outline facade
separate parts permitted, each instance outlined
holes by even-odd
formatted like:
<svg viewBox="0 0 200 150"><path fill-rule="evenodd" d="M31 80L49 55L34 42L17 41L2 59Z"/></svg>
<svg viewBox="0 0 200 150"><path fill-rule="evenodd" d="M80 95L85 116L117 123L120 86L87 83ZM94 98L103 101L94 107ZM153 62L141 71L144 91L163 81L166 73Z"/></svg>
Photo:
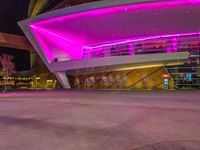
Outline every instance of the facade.
<svg viewBox="0 0 200 150"><path fill-rule="evenodd" d="M18 23L44 63L47 67L56 77L64 88L93 89L163 89L186 88L200 88L200 19L199 21L200 4L200 0L176 0L172 1L148 0L109 0L88 3L64 8L39 15L20 22Z"/></svg>

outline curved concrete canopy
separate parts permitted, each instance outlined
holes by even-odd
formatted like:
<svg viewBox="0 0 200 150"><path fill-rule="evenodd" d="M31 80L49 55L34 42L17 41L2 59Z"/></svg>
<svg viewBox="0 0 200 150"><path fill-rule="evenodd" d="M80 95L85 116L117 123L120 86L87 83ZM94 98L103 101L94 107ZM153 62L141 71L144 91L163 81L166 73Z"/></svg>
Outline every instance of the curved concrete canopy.
<svg viewBox="0 0 200 150"><path fill-rule="evenodd" d="M170 0L166 1L160 0L114 0L110 1L104 1L91 3L79 6L75 6L55 11L32 18L21 22L21 26L27 34L30 40L33 40L33 34L36 39L33 43L40 54L42 52L41 56L46 56L49 63L55 58L64 57L69 60L78 59L82 59L82 50L83 46L88 46L97 45L130 39L137 38L161 35L185 33L198 32L200 31L200 21L199 17L200 11L200 0Z"/></svg>

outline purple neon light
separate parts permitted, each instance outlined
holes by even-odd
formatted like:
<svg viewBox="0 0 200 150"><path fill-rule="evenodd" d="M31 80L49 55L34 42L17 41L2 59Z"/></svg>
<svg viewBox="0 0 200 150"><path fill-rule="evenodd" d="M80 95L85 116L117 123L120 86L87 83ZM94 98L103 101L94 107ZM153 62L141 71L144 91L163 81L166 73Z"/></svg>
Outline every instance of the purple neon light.
<svg viewBox="0 0 200 150"><path fill-rule="evenodd" d="M73 43L75 42L71 40L59 35L44 29L42 29L33 25L31 25L32 30L37 40L39 41L40 45L42 48L47 57L49 62L53 62L55 59L56 58L62 58L66 60L81 59L82 57L82 49L79 43Z"/></svg>
<svg viewBox="0 0 200 150"><path fill-rule="evenodd" d="M40 32L44 32L48 35L51 35L62 39L68 42L69 43L73 43L75 42L71 40L66 38L67 37L60 36L60 35L50 31L43 28L37 27L33 25L30 25L31 28L35 30L38 30Z"/></svg>
<svg viewBox="0 0 200 150"><path fill-rule="evenodd" d="M173 52L176 52L177 50L177 38L175 36L172 40L173 48Z"/></svg>
<svg viewBox="0 0 200 150"><path fill-rule="evenodd" d="M97 48L110 46L115 45L123 44L132 42L136 42L148 40L163 38L174 37L185 36L200 35L200 32L197 32L193 33L183 33L175 34L163 35L148 37L139 38L135 39L129 39L121 41L115 42L104 44L99 45L95 46L83 46L83 49L93 49ZM175 47L176 42L175 38L176 39L175 37L173 41Z"/></svg>
<svg viewBox="0 0 200 150"><path fill-rule="evenodd" d="M163 7L184 5L186 4L190 4L199 3L200 1L200 0L172 0L172 1L154 2L144 3L140 3L132 5L118 6L110 8L104 8L96 10L91 10L89 11L72 14L70 14L66 16L62 16L45 20L43 20L32 23L32 25L36 25L47 24L55 21L69 19L74 18L94 15L98 15L114 13L118 11L138 10L141 9L150 9Z"/></svg>
<svg viewBox="0 0 200 150"><path fill-rule="evenodd" d="M160 36L158 37L163 37L158 39L154 37L153 37L138 39L140 42L137 41L137 39L133 39L136 41L121 43L115 43L111 45L99 45L103 47L101 47L86 49L84 49L84 58L91 58L96 57L94 58L103 57L108 57L125 55L129 55L142 54L147 53L145 54L152 53L158 53L162 52L173 53L179 51L186 51L184 50L195 52L194 48L199 48L199 46L187 46L191 44L191 40L197 44L199 44L200 37L200 33L189 33L185 34L181 34L167 35ZM161 45L163 45L160 43L159 48L154 47L155 45L150 47L151 44L160 42L162 41L166 43L165 44L163 48ZM124 45L125 46L127 46L124 48L119 48ZM149 46L145 47L146 43ZM149 39L153 39L154 40L149 40ZM113 50L112 48L114 48L114 52ZM127 48L128 45L128 50Z"/></svg>
<svg viewBox="0 0 200 150"><path fill-rule="evenodd" d="M131 5L125 6L118 6L110 8L106 8L95 10L89 10L91 11L77 13L45 20L34 22L30 24L30 28L37 40L40 46L44 52L49 62L52 62L55 58L64 57L68 60L75 60L83 58L83 49L88 49L99 48L115 44L120 44L125 43L145 40L165 37L180 36L198 34L200 33L190 33L174 34L158 36L150 36L142 38L132 39L127 39L121 38L120 41L117 39L113 42L109 41L107 44L107 41L104 41L106 44L94 43L90 44L86 39L79 38L79 35L71 33L70 31L64 31L65 24L69 24L69 23L74 21L78 21L78 17L93 16L107 15L114 14L120 11L128 11L137 10L150 9L166 7L172 7L190 4L199 3L199 0L172 0L174 1L157 2L138 4ZM59 23L63 23L61 30L60 28ZM52 23L52 27L50 26Z"/></svg>

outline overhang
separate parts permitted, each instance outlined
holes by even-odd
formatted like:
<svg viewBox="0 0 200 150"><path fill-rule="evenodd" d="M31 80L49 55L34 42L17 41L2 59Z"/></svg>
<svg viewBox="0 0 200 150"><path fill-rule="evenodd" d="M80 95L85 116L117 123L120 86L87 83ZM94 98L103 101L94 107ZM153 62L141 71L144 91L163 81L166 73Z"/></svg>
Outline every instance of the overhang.
<svg viewBox="0 0 200 150"><path fill-rule="evenodd" d="M121 56L102 58L97 58L81 60L75 60L69 61L57 62L52 64L53 72L61 72L64 70L66 71L68 75L77 74L81 74L99 72L123 70L127 70L140 68L151 67L160 66L164 66L177 65L184 64L189 56L189 52L176 52L178 53L173 53L165 54L167 53L155 54L150 54L146 55L146 54L142 55L128 56Z"/></svg>
<svg viewBox="0 0 200 150"><path fill-rule="evenodd" d="M56 58L62 58L65 60L79 60L83 58L83 46L92 46L126 40L161 35L185 33L192 33L200 31L200 21L199 17L200 9L200 0L121 0L105 1L95 2L77 6L69 7L55 11L40 15L24 21L20 22L20 25L40 55L47 64L51 63Z"/></svg>

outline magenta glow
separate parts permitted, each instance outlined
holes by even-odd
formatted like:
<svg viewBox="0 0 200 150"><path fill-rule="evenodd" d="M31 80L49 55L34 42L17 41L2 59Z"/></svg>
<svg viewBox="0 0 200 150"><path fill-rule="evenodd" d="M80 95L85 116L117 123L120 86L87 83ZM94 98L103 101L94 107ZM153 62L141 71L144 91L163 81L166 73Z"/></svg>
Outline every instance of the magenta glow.
<svg viewBox="0 0 200 150"><path fill-rule="evenodd" d="M135 41L159 38L166 37L199 34L199 30L200 22L197 15L196 19L193 17L199 10L199 0L192 1L190 0L173 0L175 1L155 2L129 5L125 6L118 6L107 8L103 8L95 10L90 10L83 12L76 13L31 23L29 26L36 39L44 53L49 63L53 61L56 58L61 58L64 60L79 60L83 58L83 49L88 49L99 48L110 45L130 42ZM176 41L174 41L174 50L169 50L167 52L176 51L175 44L176 46ZM185 10L191 11L187 17L185 14ZM196 22L190 25L192 16ZM185 20L181 20L182 17ZM130 50L132 47L130 44Z"/></svg>

